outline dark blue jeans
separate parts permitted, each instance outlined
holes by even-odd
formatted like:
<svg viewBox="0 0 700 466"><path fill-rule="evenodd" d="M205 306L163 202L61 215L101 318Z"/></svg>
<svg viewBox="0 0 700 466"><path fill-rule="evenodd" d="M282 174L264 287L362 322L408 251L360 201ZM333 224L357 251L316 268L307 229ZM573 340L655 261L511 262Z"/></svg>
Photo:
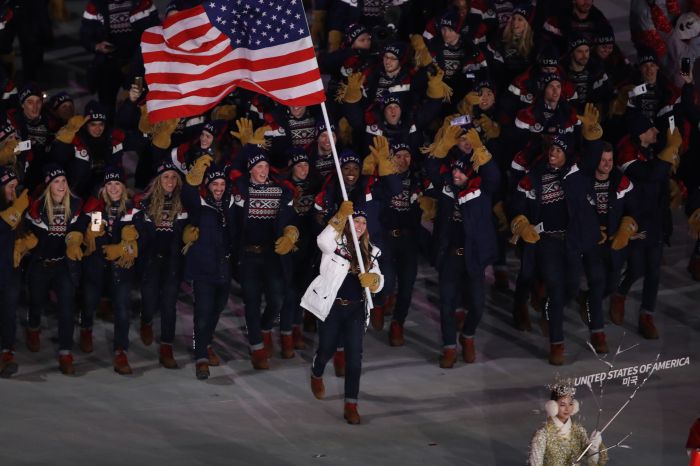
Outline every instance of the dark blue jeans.
<svg viewBox="0 0 700 466"><path fill-rule="evenodd" d="M207 347L211 344L220 315L228 301L230 287L230 283L212 283L195 280L193 283L194 299L194 354L197 361L207 359Z"/></svg>
<svg viewBox="0 0 700 466"><path fill-rule="evenodd" d="M402 236L394 237L388 234L380 260L385 280L383 293L387 296L393 293L397 284L396 304L393 314L393 319L402 324L405 322L411 302L413 289L416 278L418 266L418 243L414 234L405 232Z"/></svg>
<svg viewBox="0 0 700 466"><path fill-rule="evenodd" d="M345 306L335 303L325 321L319 321L318 328L319 338L318 347L312 363L312 376L317 377L322 377L327 363L334 355L338 346L344 347L345 363L345 377L344 386L346 402L356 403L358 398L361 372L365 316L364 302L360 301Z"/></svg>
<svg viewBox="0 0 700 466"><path fill-rule="evenodd" d="M451 250L446 256L439 270L440 311L443 346L447 348L456 347L456 334L457 330L455 316L455 311L463 302L463 297L466 291L466 302L468 311L462 332L463 337L473 337L477 327L482 317L485 304L484 275L484 269L479 273L471 274L466 271L463 255L458 255Z"/></svg>
<svg viewBox="0 0 700 466"><path fill-rule="evenodd" d="M310 268L309 261L310 257L307 249L303 248L290 254L289 261L290 270L286 271L286 275L284 278L284 295L283 304L280 313L280 329L281 333L288 334L292 332L292 326L301 324L302 318L302 309L300 305L301 298L310 281L307 273Z"/></svg>
<svg viewBox="0 0 700 466"><path fill-rule="evenodd" d="M587 300L589 316L589 328L591 331L602 330L604 327L604 318L603 314L602 303L605 293L606 284L608 276L605 258L605 250L609 247L605 245L599 245L591 251L583 255L582 260L588 286Z"/></svg>
<svg viewBox="0 0 700 466"><path fill-rule="evenodd" d="M564 342L563 325L563 312L567 302L574 298L578 292L582 265L580 254L572 251L568 248L564 239L559 239L543 236L536 244L536 258L539 269L545 284L548 298L545 312L549 322L550 334L550 343L560 343Z"/></svg>
<svg viewBox="0 0 700 466"><path fill-rule="evenodd" d="M627 295L632 285L640 278L644 278L642 295L641 312L653 313L655 310L659 285L661 260L663 252L663 243L659 243L650 245L644 244L631 244L628 251L627 267L623 275L618 291L621 295Z"/></svg>
<svg viewBox="0 0 700 466"><path fill-rule="evenodd" d="M274 252L270 251L262 253L244 252L241 262L240 269L241 283L245 308L245 314L249 344L253 350L262 348L262 332L271 330L276 316L280 311L284 300L283 279L280 263ZM261 314L262 296L264 292L266 303L265 311Z"/></svg>
<svg viewBox="0 0 700 466"><path fill-rule="evenodd" d="M161 322L161 343L172 344L175 338L176 318L176 307L180 277L180 269L179 264L171 264L167 257L155 256L144 274L141 287L142 305L141 322L145 324L151 324L156 311L160 310Z"/></svg>
<svg viewBox="0 0 700 466"><path fill-rule="evenodd" d="M30 303L28 321L29 328L38 329L41 324L41 314L45 310L48 299L48 293L50 289L54 289L58 297L58 327L59 351L71 351L73 346L73 318L75 294L75 285L70 275L67 264L65 259L58 262L45 265L43 261L35 261L29 265L29 279Z"/></svg>
<svg viewBox="0 0 700 466"><path fill-rule="evenodd" d="M111 279L110 283L111 291L111 296L114 313L114 342L113 347L115 351L120 348L127 352L129 346L130 302L130 293L133 275L132 269L121 269L115 264L111 264L109 268Z"/></svg>
<svg viewBox="0 0 700 466"><path fill-rule="evenodd" d="M12 273L8 276L8 280L0 291L0 302L2 306L0 317L0 349L5 350L14 350L16 342L16 326L17 308L19 304L19 298L22 285L22 269L12 269Z"/></svg>
<svg viewBox="0 0 700 466"><path fill-rule="evenodd" d="M82 264L83 272L83 288L82 292L83 302L83 307L80 318L80 327L86 329L93 328L95 311L103 294L107 266L106 262L101 256L101 252L97 251L92 254L83 258Z"/></svg>

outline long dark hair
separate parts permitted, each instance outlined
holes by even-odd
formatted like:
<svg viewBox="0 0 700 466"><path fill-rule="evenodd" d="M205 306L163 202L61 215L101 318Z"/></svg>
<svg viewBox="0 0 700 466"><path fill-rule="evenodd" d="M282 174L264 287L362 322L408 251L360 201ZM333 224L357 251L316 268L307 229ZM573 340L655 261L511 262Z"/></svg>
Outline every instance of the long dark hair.
<svg viewBox="0 0 700 466"><path fill-rule="evenodd" d="M365 269L367 271L369 270L371 261L370 252L371 248L369 240L369 234L367 229L358 239ZM345 226L344 233L347 243L347 248L352 257L351 262L351 268L359 270L359 263L357 259L352 239L350 228L354 228L354 224L347 222Z"/></svg>

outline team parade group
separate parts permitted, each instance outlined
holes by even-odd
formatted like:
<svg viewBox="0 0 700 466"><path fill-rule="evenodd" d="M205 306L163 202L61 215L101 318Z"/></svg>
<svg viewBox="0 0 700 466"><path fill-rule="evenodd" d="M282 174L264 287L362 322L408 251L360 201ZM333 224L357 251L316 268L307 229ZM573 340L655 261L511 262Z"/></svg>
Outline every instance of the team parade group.
<svg viewBox="0 0 700 466"><path fill-rule="evenodd" d="M419 261L434 267L438 285L441 340L440 368L476 362L476 333L486 302L485 269L493 265L496 289L505 290L514 280L513 325L522 332L531 330L531 304L549 341L549 364L564 364L564 307L575 304L590 332L590 342L599 354L608 352L604 329L607 318L618 326L626 320L625 297L636 280L644 279L640 308L630 312L644 339L660 338L654 321L663 250L671 235L671 212L685 204L690 234L697 240L700 228L700 197L694 159L700 120L691 69L664 66L658 50L638 36L636 64L626 60L604 15L588 0L515 4L505 1L455 0L444 6L373 0L316 4L309 18L321 71L326 76L330 129L316 107L286 107L239 88L204 115L150 123L145 103L148 91L137 46L141 31L161 21L151 1L89 0L81 21L81 42L94 54L93 84L99 98L77 113L71 96L64 91L47 97L34 82L17 86L6 76L0 144L0 292L2 297L0 374L7 378L19 370L14 351L38 352L48 342L41 320L50 304L56 311L59 371L74 375L74 334L77 321L79 355L93 352L94 313L109 300L114 319L114 371L130 375L128 356L131 314L137 311L140 341L147 346L158 340L160 365L175 370L176 305L182 281L190 282L193 296L193 343L196 378L205 380L221 361L211 345L234 280L241 285L252 367L267 370L276 346L284 360L306 347L303 332L319 333L309 382L315 398L324 398L323 368L332 359L336 375L345 377L345 419L359 424L357 405L366 314L374 331L383 331L388 319L387 344L402 347ZM330 132L335 142L348 201L343 200L331 148ZM571 412L572 390L558 387L552 398ZM700 280L700 241L689 259L689 273ZM517 276L509 277L505 259L512 254L520 260ZM198 3L177 0L164 14ZM140 309L132 309L131 291L140 291ZM544 454L547 435L542 434L534 451ZM352 245L351 227L359 239L361 260ZM668 1L663 13L672 19L679 15ZM22 349L17 338L18 318L24 324ZM604 454L587 457L591 464L605 463ZM138 160L127 177L125 159ZM371 310L364 289L373 293ZM152 325L159 314L160 331Z"/></svg>

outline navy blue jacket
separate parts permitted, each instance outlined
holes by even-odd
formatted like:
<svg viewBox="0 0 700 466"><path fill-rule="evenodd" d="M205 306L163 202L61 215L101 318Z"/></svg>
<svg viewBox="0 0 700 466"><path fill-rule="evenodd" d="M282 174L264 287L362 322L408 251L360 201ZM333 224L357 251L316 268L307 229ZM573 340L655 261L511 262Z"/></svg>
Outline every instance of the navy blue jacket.
<svg viewBox="0 0 700 466"><path fill-rule="evenodd" d="M497 258L497 236L492 216L492 197L499 189L501 176L495 160L491 160L479 168L478 173L471 170L467 173L468 180L466 186L459 188L452 185L451 172L441 170L441 159L430 157L425 162L426 171L436 190L438 201L438 208L434 226L434 251L435 265L439 269L449 251L450 241L450 218L456 201L459 205L463 220L464 236L464 259L467 272L472 276L483 272L484 268Z"/></svg>
<svg viewBox="0 0 700 466"><path fill-rule="evenodd" d="M564 191L568 214L568 226L566 232L566 242L569 249L578 253L588 252L596 246L601 237L595 206L595 197L592 180L581 171L577 165L573 164L561 168L564 172L561 186ZM513 199L512 207L514 216L523 215L528 219L531 225L537 225L541 220L540 216L542 191L542 176L547 167L546 161L534 167L518 184L517 192ZM524 261L526 255L525 250L532 249L532 244L526 244L523 257Z"/></svg>
<svg viewBox="0 0 700 466"><path fill-rule="evenodd" d="M617 157L618 165L625 175L634 183L638 196L640 208L638 219L639 231L646 231L646 239L640 240L650 245L669 241L672 231L671 213L669 205L670 199L669 190L670 164L656 158L654 147L643 148L633 143L629 136L625 136L618 145Z"/></svg>
<svg viewBox="0 0 700 466"><path fill-rule="evenodd" d="M44 198L39 198L31 203L30 208L25 216L29 222L30 228L37 238L38 242L36 247L31 251L31 262L37 262L44 259L48 251L49 220L46 212L44 209ZM73 231L78 231L77 224L77 220L81 214L82 210L82 201L78 198L72 197L70 201L71 217L66 219L66 231L63 237L64 241L66 235ZM65 257L73 283L77 286L80 282L80 262L73 261ZM65 244L62 248L63 255L65 256Z"/></svg>
<svg viewBox="0 0 700 466"><path fill-rule="evenodd" d="M131 269L124 269L115 262L106 261L101 246L117 244L121 242L121 234L123 226L134 224L134 217L137 213L137 210L133 208L133 203L128 201L126 207L126 211L120 218L116 218L112 225L105 226L105 234L95 239L96 247L95 251L91 255L83 257L82 263L83 273L90 274L96 267L103 267L105 262L109 263L112 275L112 279L116 282L128 279ZM86 235L87 231L91 226L91 213L101 211L103 222L107 221L107 210L103 199L90 198L83 207L83 212L77 219L75 225L75 229ZM139 255L143 250L143 241L141 237L141 233L139 230L139 239L137 240Z"/></svg>
<svg viewBox="0 0 700 466"><path fill-rule="evenodd" d="M171 225L163 225L157 230L155 219L148 214L151 201L150 197L136 198L136 203L138 210L134 220L140 235L139 242L139 267L143 274L152 273L158 254L167 254L168 271L169 277L179 277L181 270L182 262L182 232L188 221L188 212L184 207L174 220Z"/></svg>
<svg viewBox="0 0 700 466"><path fill-rule="evenodd" d="M185 280L200 280L216 284L227 283L231 280L230 260L235 239L234 232L236 228L234 214L234 200L228 187L225 192L222 201L223 208L221 213L214 205L209 192L205 187L196 188L184 183L182 193L182 201L189 215L189 223L199 228L199 238L191 247L185 257Z"/></svg>
<svg viewBox="0 0 700 466"><path fill-rule="evenodd" d="M235 228L234 254L237 264L242 256L243 248L247 243L247 226L250 205L248 198L250 179L247 175L241 175L235 179L233 187L236 229ZM289 225L297 225L298 217L294 208L294 189L289 182L282 182L271 177L269 182L282 188L279 210L274 224L274 237L279 238L283 233L284 228ZM288 277L293 269L293 258L291 254L278 256L283 275ZM300 229L300 235L299 242L306 240L300 236L304 232ZM265 245L274 248L273 244Z"/></svg>

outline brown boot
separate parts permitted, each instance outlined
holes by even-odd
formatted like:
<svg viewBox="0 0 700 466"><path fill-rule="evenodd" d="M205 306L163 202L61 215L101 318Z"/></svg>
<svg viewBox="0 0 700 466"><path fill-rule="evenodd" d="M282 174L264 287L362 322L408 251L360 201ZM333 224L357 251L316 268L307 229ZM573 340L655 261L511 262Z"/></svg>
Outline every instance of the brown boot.
<svg viewBox="0 0 700 466"><path fill-rule="evenodd" d="M550 345L549 364L559 366L564 364L565 359L564 358L564 343L559 343Z"/></svg>
<svg viewBox="0 0 700 466"><path fill-rule="evenodd" d="M264 370L269 369L269 365L268 354L264 348L260 348L262 349L254 350L251 354L251 362L254 369L259 370Z"/></svg>
<svg viewBox="0 0 700 466"><path fill-rule="evenodd" d="M284 359L289 359L294 358L295 354L294 347L294 342L292 334L280 334L281 350L281 357Z"/></svg>
<svg viewBox="0 0 700 466"><path fill-rule="evenodd" d="M26 345L29 351L34 352L40 352L40 329L34 329L26 328Z"/></svg>
<svg viewBox="0 0 700 466"><path fill-rule="evenodd" d="M442 353L439 359L439 368L453 368L457 358L456 348L444 348Z"/></svg>
<svg viewBox="0 0 700 466"><path fill-rule="evenodd" d="M391 347L404 346L403 325L397 321L392 320L390 324L389 335L389 343Z"/></svg>
<svg viewBox="0 0 700 466"><path fill-rule="evenodd" d="M689 261L688 267L688 271L691 275L691 278L695 281L700 281L700 256L692 255Z"/></svg>
<svg viewBox="0 0 700 466"><path fill-rule="evenodd" d="M62 374L67 375L75 375L75 369L73 365L73 358L72 354L63 354L59 356L59 368Z"/></svg>
<svg viewBox="0 0 700 466"><path fill-rule="evenodd" d="M142 323L140 329L140 336L141 340L145 346L150 346L153 342L154 337L153 332L152 324L148 324Z"/></svg>
<svg viewBox="0 0 700 466"><path fill-rule="evenodd" d="M350 424L355 425L360 424L361 420L360 416L357 410L357 403L345 403L344 408L344 419Z"/></svg>
<svg viewBox="0 0 700 466"><path fill-rule="evenodd" d="M114 371L121 375L128 375L132 374L132 370L129 364L128 359L126 354L122 349L118 349L115 356L113 365L114 367Z"/></svg>
<svg viewBox="0 0 700 466"><path fill-rule="evenodd" d="M335 372L336 377L345 377L345 356L344 351L336 351L333 358L333 364Z"/></svg>
<svg viewBox="0 0 700 466"><path fill-rule="evenodd" d="M272 337L272 332L270 331L262 331L262 336L263 340L264 348L267 353L267 359L272 358L274 350L273 342Z"/></svg>
<svg viewBox="0 0 700 466"><path fill-rule="evenodd" d="M0 378L9 378L18 371L18 365L15 359L14 355L12 351L3 351L0 355Z"/></svg>
<svg viewBox="0 0 700 466"><path fill-rule="evenodd" d="M524 331L531 331L532 327L530 319L529 312L528 304L525 302L518 302L514 302L513 317L514 325L517 330Z"/></svg>
<svg viewBox="0 0 700 466"><path fill-rule="evenodd" d="M622 325L624 321L625 305L625 295L615 293L611 295L610 300L610 307L609 312L610 318L613 323L617 325Z"/></svg>
<svg viewBox="0 0 700 466"><path fill-rule="evenodd" d="M464 323L466 319L466 311L462 310L461 310L455 312L455 320L457 332L461 332L464 326Z"/></svg>
<svg viewBox="0 0 700 466"><path fill-rule="evenodd" d="M460 342L462 346L462 352L463 360L467 363L474 363L476 358L474 342L474 338L472 336L471 338L461 337Z"/></svg>
<svg viewBox="0 0 700 466"><path fill-rule="evenodd" d="M207 345L207 351L208 365L211 366L216 367L220 365L221 363L220 359L211 346L210 344L208 347Z"/></svg>
<svg viewBox="0 0 700 466"><path fill-rule="evenodd" d="M299 350L306 349L306 345L300 327L295 325L292 329L292 336L294 344L294 349Z"/></svg>
<svg viewBox="0 0 700 466"><path fill-rule="evenodd" d="M303 324L303 328L304 332L311 333L316 332L317 328L317 320L315 316L311 313L307 311L304 311Z"/></svg>
<svg viewBox="0 0 700 466"><path fill-rule="evenodd" d="M372 327L375 331L382 331L384 324L384 319L383 308L380 306L376 306L370 310L370 320Z"/></svg>
<svg viewBox="0 0 700 466"><path fill-rule="evenodd" d="M595 332L591 333L591 345L595 348L596 353L601 354L605 354L609 352L609 349L606 341L606 337L605 332L601 331L599 332Z"/></svg>
<svg viewBox="0 0 700 466"><path fill-rule="evenodd" d="M159 349L159 362L164 368L169 369L178 369L178 362L174 359L172 345L170 344L161 343Z"/></svg>
<svg viewBox="0 0 700 466"><path fill-rule="evenodd" d="M207 361L201 361L197 363L196 364L196 378L199 380L205 380L209 378L210 374L209 365Z"/></svg>
<svg viewBox="0 0 700 466"><path fill-rule="evenodd" d="M646 339L658 339L659 335L653 319L653 314L646 312L642 312L639 319L639 331L642 336Z"/></svg>
<svg viewBox="0 0 700 466"><path fill-rule="evenodd" d="M320 400L325 397L325 387L324 382L322 377L315 377L311 374L310 381L311 391L316 399Z"/></svg>
<svg viewBox="0 0 700 466"><path fill-rule="evenodd" d="M80 349L83 353L91 353L94 351L92 334L92 330L88 328L80 328L80 341L79 345Z"/></svg>

